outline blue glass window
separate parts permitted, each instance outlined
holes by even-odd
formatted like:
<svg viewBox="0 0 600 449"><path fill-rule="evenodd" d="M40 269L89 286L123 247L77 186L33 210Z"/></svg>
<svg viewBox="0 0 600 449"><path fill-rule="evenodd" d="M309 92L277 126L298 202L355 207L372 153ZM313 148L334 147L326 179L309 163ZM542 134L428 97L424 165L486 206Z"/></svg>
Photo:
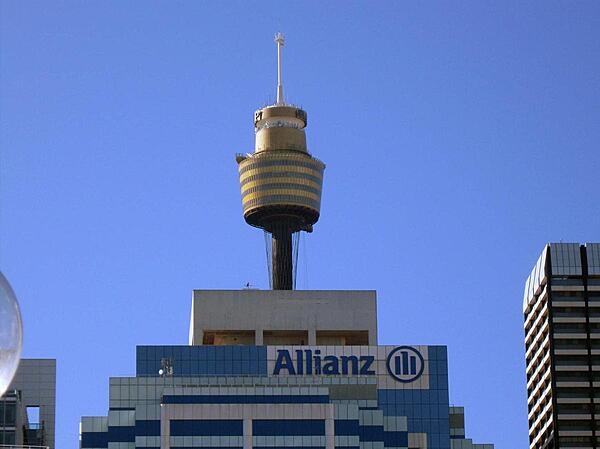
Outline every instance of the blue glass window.
<svg viewBox="0 0 600 449"><path fill-rule="evenodd" d="M135 431L136 436L160 436L160 420L136 420Z"/></svg>
<svg viewBox="0 0 600 449"><path fill-rule="evenodd" d="M108 441L113 442L135 442L135 427L131 426L108 426Z"/></svg>
<svg viewBox="0 0 600 449"><path fill-rule="evenodd" d="M108 436L107 432L82 432L81 439L81 448L107 448L108 444Z"/></svg>
<svg viewBox="0 0 600 449"><path fill-rule="evenodd" d="M338 436L355 435L359 435L359 420L334 420L334 434Z"/></svg>
<svg viewBox="0 0 600 449"><path fill-rule="evenodd" d="M170 420L170 436L243 436L243 420Z"/></svg>
<svg viewBox="0 0 600 449"><path fill-rule="evenodd" d="M240 395L188 395L184 396L164 395L162 399L162 404L227 404L256 403L329 403L329 398L325 395L314 395L310 396L300 395L266 395L262 396Z"/></svg>
<svg viewBox="0 0 600 449"><path fill-rule="evenodd" d="M325 435L325 420L295 419L291 419L289 420L252 420L252 432L253 436L273 436L300 435Z"/></svg>

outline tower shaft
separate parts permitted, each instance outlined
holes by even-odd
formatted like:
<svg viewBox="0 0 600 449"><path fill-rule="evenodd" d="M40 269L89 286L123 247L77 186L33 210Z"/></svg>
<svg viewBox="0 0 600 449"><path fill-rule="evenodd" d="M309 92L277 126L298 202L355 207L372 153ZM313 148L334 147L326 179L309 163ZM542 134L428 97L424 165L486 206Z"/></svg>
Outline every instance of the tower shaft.
<svg viewBox="0 0 600 449"><path fill-rule="evenodd" d="M292 232L286 222L281 223L277 223L271 232L272 238L272 284L274 290L293 290L293 268L292 245Z"/></svg>

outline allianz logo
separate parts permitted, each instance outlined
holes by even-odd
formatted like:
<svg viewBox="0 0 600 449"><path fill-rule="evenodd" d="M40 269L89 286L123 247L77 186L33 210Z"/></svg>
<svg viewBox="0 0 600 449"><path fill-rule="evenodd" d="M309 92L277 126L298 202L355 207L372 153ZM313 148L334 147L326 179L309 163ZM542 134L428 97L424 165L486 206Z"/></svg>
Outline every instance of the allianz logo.
<svg viewBox="0 0 600 449"><path fill-rule="evenodd" d="M288 375L292 376L313 375L376 375L375 364L375 356L369 355L323 355L320 349L301 349L295 350L277 349L277 356L273 370L272 375ZM413 382L422 375L424 368L424 359L418 350L409 346L399 346L389 352L386 361L387 373L397 381L405 383Z"/></svg>
<svg viewBox="0 0 600 449"><path fill-rule="evenodd" d="M405 383L409 383L418 379L423 373L425 363L423 358L419 351L412 347L408 346L400 346L391 351L388 355L386 362L388 372L395 380Z"/></svg>

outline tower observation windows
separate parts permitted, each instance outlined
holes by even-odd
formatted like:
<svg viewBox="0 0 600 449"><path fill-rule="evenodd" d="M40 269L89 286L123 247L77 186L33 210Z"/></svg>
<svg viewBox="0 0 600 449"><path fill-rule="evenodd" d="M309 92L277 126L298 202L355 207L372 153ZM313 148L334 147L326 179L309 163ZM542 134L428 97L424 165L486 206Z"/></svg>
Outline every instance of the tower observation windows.
<svg viewBox="0 0 600 449"><path fill-rule="evenodd" d="M287 119L281 118L275 118L271 119L268 119L262 124L256 127L256 133L263 129L267 128L281 128L281 127L285 128L300 129L304 128L303 122L299 120L291 118Z"/></svg>

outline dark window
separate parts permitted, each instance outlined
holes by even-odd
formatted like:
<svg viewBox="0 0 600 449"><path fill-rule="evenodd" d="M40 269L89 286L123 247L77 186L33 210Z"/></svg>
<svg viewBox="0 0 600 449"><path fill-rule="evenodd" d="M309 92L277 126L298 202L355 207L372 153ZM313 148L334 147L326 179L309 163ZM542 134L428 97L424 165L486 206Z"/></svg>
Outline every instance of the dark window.
<svg viewBox="0 0 600 449"><path fill-rule="evenodd" d="M0 426L9 427L14 427L16 424L16 402L4 402L0 401Z"/></svg>
<svg viewBox="0 0 600 449"><path fill-rule="evenodd" d="M243 436L243 420L170 420L170 434L173 436Z"/></svg>
<svg viewBox="0 0 600 449"><path fill-rule="evenodd" d="M351 435L359 435L359 420L334 420L334 433L336 436Z"/></svg>
<svg viewBox="0 0 600 449"><path fill-rule="evenodd" d="M15 444L15 431L2 431L4 432L0 432L0 436L4 435L2 439L1 437L0 439L2 442L2 444L10 445Z"/></svg>
<svg viewBox="0 0 600 449"><path fill-rule="evenodd" d="M252 420L252 434L256 436L269 436L273 435L277 436L296 435L325 435L325 420L291 419L289 420Z"/></svg>
<svg viewBox="0 0 600 449"><path fill-rule="evenodd" d="M81 448L106 448L108 445L108 436L107 432L83 432L81 436Z"/></svg>

